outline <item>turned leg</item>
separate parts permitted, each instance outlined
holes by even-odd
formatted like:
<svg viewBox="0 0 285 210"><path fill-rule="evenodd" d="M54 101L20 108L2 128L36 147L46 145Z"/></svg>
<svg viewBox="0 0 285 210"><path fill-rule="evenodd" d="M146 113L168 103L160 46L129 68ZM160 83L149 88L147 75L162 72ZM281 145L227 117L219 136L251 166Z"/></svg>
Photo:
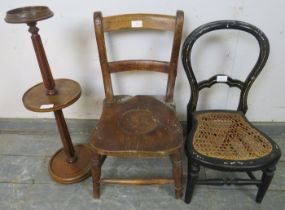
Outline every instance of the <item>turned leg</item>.
<svg viewBox="0 0 285 210"><path fill-rule="evenodd" d="M200 167L197 162L193 161L192 162L190 158L188 158L188 166L187 179L187 183L185 197L185 202L189 204L192 198L195 185L198 178Z"/></svg>
<svg viewBox="0 0 285 210"><path fill-rule="evenodd" d="M173 164L173 173L175 189L175 195L176 199L178 199L182 197L182 170L181 151L179 148L179 150L175 152L175 153L171 155L171 157Z"/></svg>
<svg viewBox="0 0 285 210"><path fill-rule="evenodd" d="M274 172L276 168L275 166L275 165L268 168L263 172L262 179L262 183L259 187L256 198L256 202L259 203L261 203L269 186L274 175Z"/></svg>
<svg viewBox="0 0 285 210"><path fill-rule="evenodd" d="M93 197L95 198L99 198L100 196L100 186L101 168L101 158L99 154L95 152L92 155L92 164L91 169L93 184Z"/></svg>

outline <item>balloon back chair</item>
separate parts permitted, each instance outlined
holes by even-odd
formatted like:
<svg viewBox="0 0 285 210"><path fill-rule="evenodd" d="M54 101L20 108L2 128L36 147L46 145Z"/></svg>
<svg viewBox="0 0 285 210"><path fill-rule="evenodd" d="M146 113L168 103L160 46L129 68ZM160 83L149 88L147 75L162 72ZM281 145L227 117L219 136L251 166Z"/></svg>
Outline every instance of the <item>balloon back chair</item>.
<svg viewBox="0 0 285 210"><path fill-rule="evenodd" d="M93 150L92 161L93 195L96 199L100 197L100 184L119 184L140 185L163 184L174 184L176 198L182 197L182 176L181 153L183 142L182 128L176 116L173 104L173 91L176 77L178 57L180 48L184 16L183 11L177 11L176 16L161 15L155 14L131 14L103 17L101 12L94 12L94 25L105 91L105 96L102 114L91 137L91 146ZM172 48L169 61L149 60L128 60L108 61L105 42L104 34L120 31L127 33L134 31L138 32L146 30L150 30L167 31L173 33L173 38L168 44L172 42ZM164 178L146 179L140 178L132 179L112 178L101 177L101 168L106 156L134 158L157 157L170 156L173 163L173 178ZM112 86L111 75L117 73L126 71L145 71L160 72L168 75L166 91L166 95L160 100L153 96L149 95L138 95L134 96L118 95L114 95Z"/></svg>
<svg viewBox="0 0 285 210"><path fill-rule="evenodd" d="M269 53L269 43L267 38L261 30L250 24L238 21L227 20L212 22L201 26L188 35L183 45L182 52L182 59L184 68L191 87L191 96L187 108L187 138L185 146L188 159L188 168L187 183L185 197L185 202L190 204L195 184L214 185L234 184L239 185L256 185L258 189L256 197L256 202L261 202L269 186L274 174L276 164L281 156L281 152L277 144L271 138L260 131L251 124L245 116L248 109L247 100L248 93L253 83L263 68L267 60ZM203 35L214 30L240 30L248 33L254 36L258 42L260 50L257 62L244 81L222 74L215 75L206 80L198 82L197 81L192 68L191 59L192 48L197 39ZM199 91L205 88L210 88L213 84L221 83L240 89L240 96L237 110L202 110L196 111L197 103L199 95ZM216 170L232 172L245 172L250 177L247 179L241 179L237 178L233 179L198 179L200 166L202 166ZM261 170L263 173L259 180L252 172Z"/></svg>

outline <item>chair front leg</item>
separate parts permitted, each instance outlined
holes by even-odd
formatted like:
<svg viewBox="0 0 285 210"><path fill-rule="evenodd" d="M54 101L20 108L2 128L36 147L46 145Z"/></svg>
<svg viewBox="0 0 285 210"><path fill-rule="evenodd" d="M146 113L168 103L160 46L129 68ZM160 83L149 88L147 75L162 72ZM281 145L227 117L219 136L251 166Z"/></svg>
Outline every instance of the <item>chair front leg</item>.
<svg viewBox="0 0 285 210"><path fill-rule="evenodd" d="M189 157L188 160L188 164L187 179L187 183L185 197L185 202L189 204L192 198L195 185L197 181L200 169L200 168L199 164L191 159L191 157Z"/></svg>
<svg viewBox="0 0 285 210"><path fill-rule="evenodd" d="M262 183L259 187L256 198L256 202L259 203L261 203L270 184L274 175L274 171L276 170L275 164L274 166L270 166L269 168L265 169L265 170L262 175Z"/></svg>
<svg viewBox="0 0 285 210"><path fill-rule="evenodd" d="M91 159L92 165L91 169L93 184L93 197L95 198L99 198L100 196L100 187L101 169L101 156L96 152L94 152Z"/></svg>
<svg viewBox="0 0 285 210"><path fill-rule="evenodd" d="M178 199L182 197L182 163L181 159L182 159L181 149L179 149L173 154L171 156L173 167L173 173L175 189L175 195L176 199Z"/></svg>

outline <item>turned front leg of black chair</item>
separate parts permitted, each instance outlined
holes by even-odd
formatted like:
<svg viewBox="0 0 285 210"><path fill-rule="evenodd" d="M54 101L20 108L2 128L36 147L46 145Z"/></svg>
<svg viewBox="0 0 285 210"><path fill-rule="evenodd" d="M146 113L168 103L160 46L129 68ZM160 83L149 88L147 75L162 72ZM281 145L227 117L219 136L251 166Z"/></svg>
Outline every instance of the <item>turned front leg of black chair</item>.
<svg viewBox="0 0 285 210"><path fill-rule="evenodd" d="M273 166L271 166L263 171L262 180L261 178L262 183L259 187L259 189L257 193L256 200L257 203L261 203L269 186L274 175L274 172L276 168L274 164Z"/></svg>
<svg viewBox="0 0 285 210"><path fill-rule="evenodd" d="M188 172L187 183L185 197L185 201L186 203L190 203L191 200L193 195L194 188L195 186L199 175L200 167L197 162L194 161L189 158L188 161Z"/></svg>

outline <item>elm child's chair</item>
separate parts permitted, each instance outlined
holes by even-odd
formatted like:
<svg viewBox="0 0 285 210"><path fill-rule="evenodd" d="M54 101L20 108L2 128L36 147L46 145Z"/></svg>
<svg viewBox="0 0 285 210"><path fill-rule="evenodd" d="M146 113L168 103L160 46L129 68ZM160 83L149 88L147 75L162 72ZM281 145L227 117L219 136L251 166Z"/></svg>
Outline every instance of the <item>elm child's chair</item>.
<svg viewBox="0 0 285 210"><path fill-rule="evenodd" d="M102 17L101 12L94 12L94 21L95 31L105 91L105 98L103 104L103 109L101 117L92 134L90 143L93 151L92 160L93 196L96 198L100 198L100 184L129 184L133 185L154 184L174 184L176 198L182 197L182 176L181 153L183 142L183 138L181 126L176 116L173 104L173 91L176 77L178 57L180 48L184 16L182 11L177 11L176 16L161 15L153 14L132 14ZM172 47L169 61L147 60L130 60L108 61L105 42L104 34L123 30L128 32L135 30L139 32L145 30L156 30L173 32ZM173 163L173 179L110 179L101 177L101 168L106 156L134 158L155 157L170 156ZM115 73L134 70L166 73L168 77L165 97L161 100L149 95L126 96L124 95L114 95L112 86L111 75Z"/></svg>
<svg viewBox="0 0 285 210"><path fill-rule="evenodd" d="M182 52L182 59L184 68L191 87L191 95L190 100L187 106L187 119L188 123L187 128L186 153L188 157L188 169L187 184L185 196L185 202L190 203L193 194L194 186L198 184L221 185L226 184L249 185L256 185L258 189L256 198L256 202L260 203L264 196L274 175L275 167L277 162L281 156L281 152L278 146L273 140L257 129L249 122L245 116L248 108L247 103L247 98L249 90L256 78L263 68L267 60L269 53L269 43L267 38L261 30L250 24L238 21L225 21L212 22L201 26L188 35L183 45ZM222 29L239 30L246 32L252 35L257 39L260 49L259 57L252 70L244 81L239 80L228 76L219 74L213 76L207 80L197 82L192 68L191 57L192 47L199 37L209 32ZM240 99L237 111L219 110L208 110L196 111L199 91L205 88L209 88L216 83L222 83L226 84L230 87L240 88ZM250 179L216 179L198 180L199 167L202 166L217 170L232 172L246 172ZM261 179L257 179L252 172L260 170L263 172Z"/></svg>

